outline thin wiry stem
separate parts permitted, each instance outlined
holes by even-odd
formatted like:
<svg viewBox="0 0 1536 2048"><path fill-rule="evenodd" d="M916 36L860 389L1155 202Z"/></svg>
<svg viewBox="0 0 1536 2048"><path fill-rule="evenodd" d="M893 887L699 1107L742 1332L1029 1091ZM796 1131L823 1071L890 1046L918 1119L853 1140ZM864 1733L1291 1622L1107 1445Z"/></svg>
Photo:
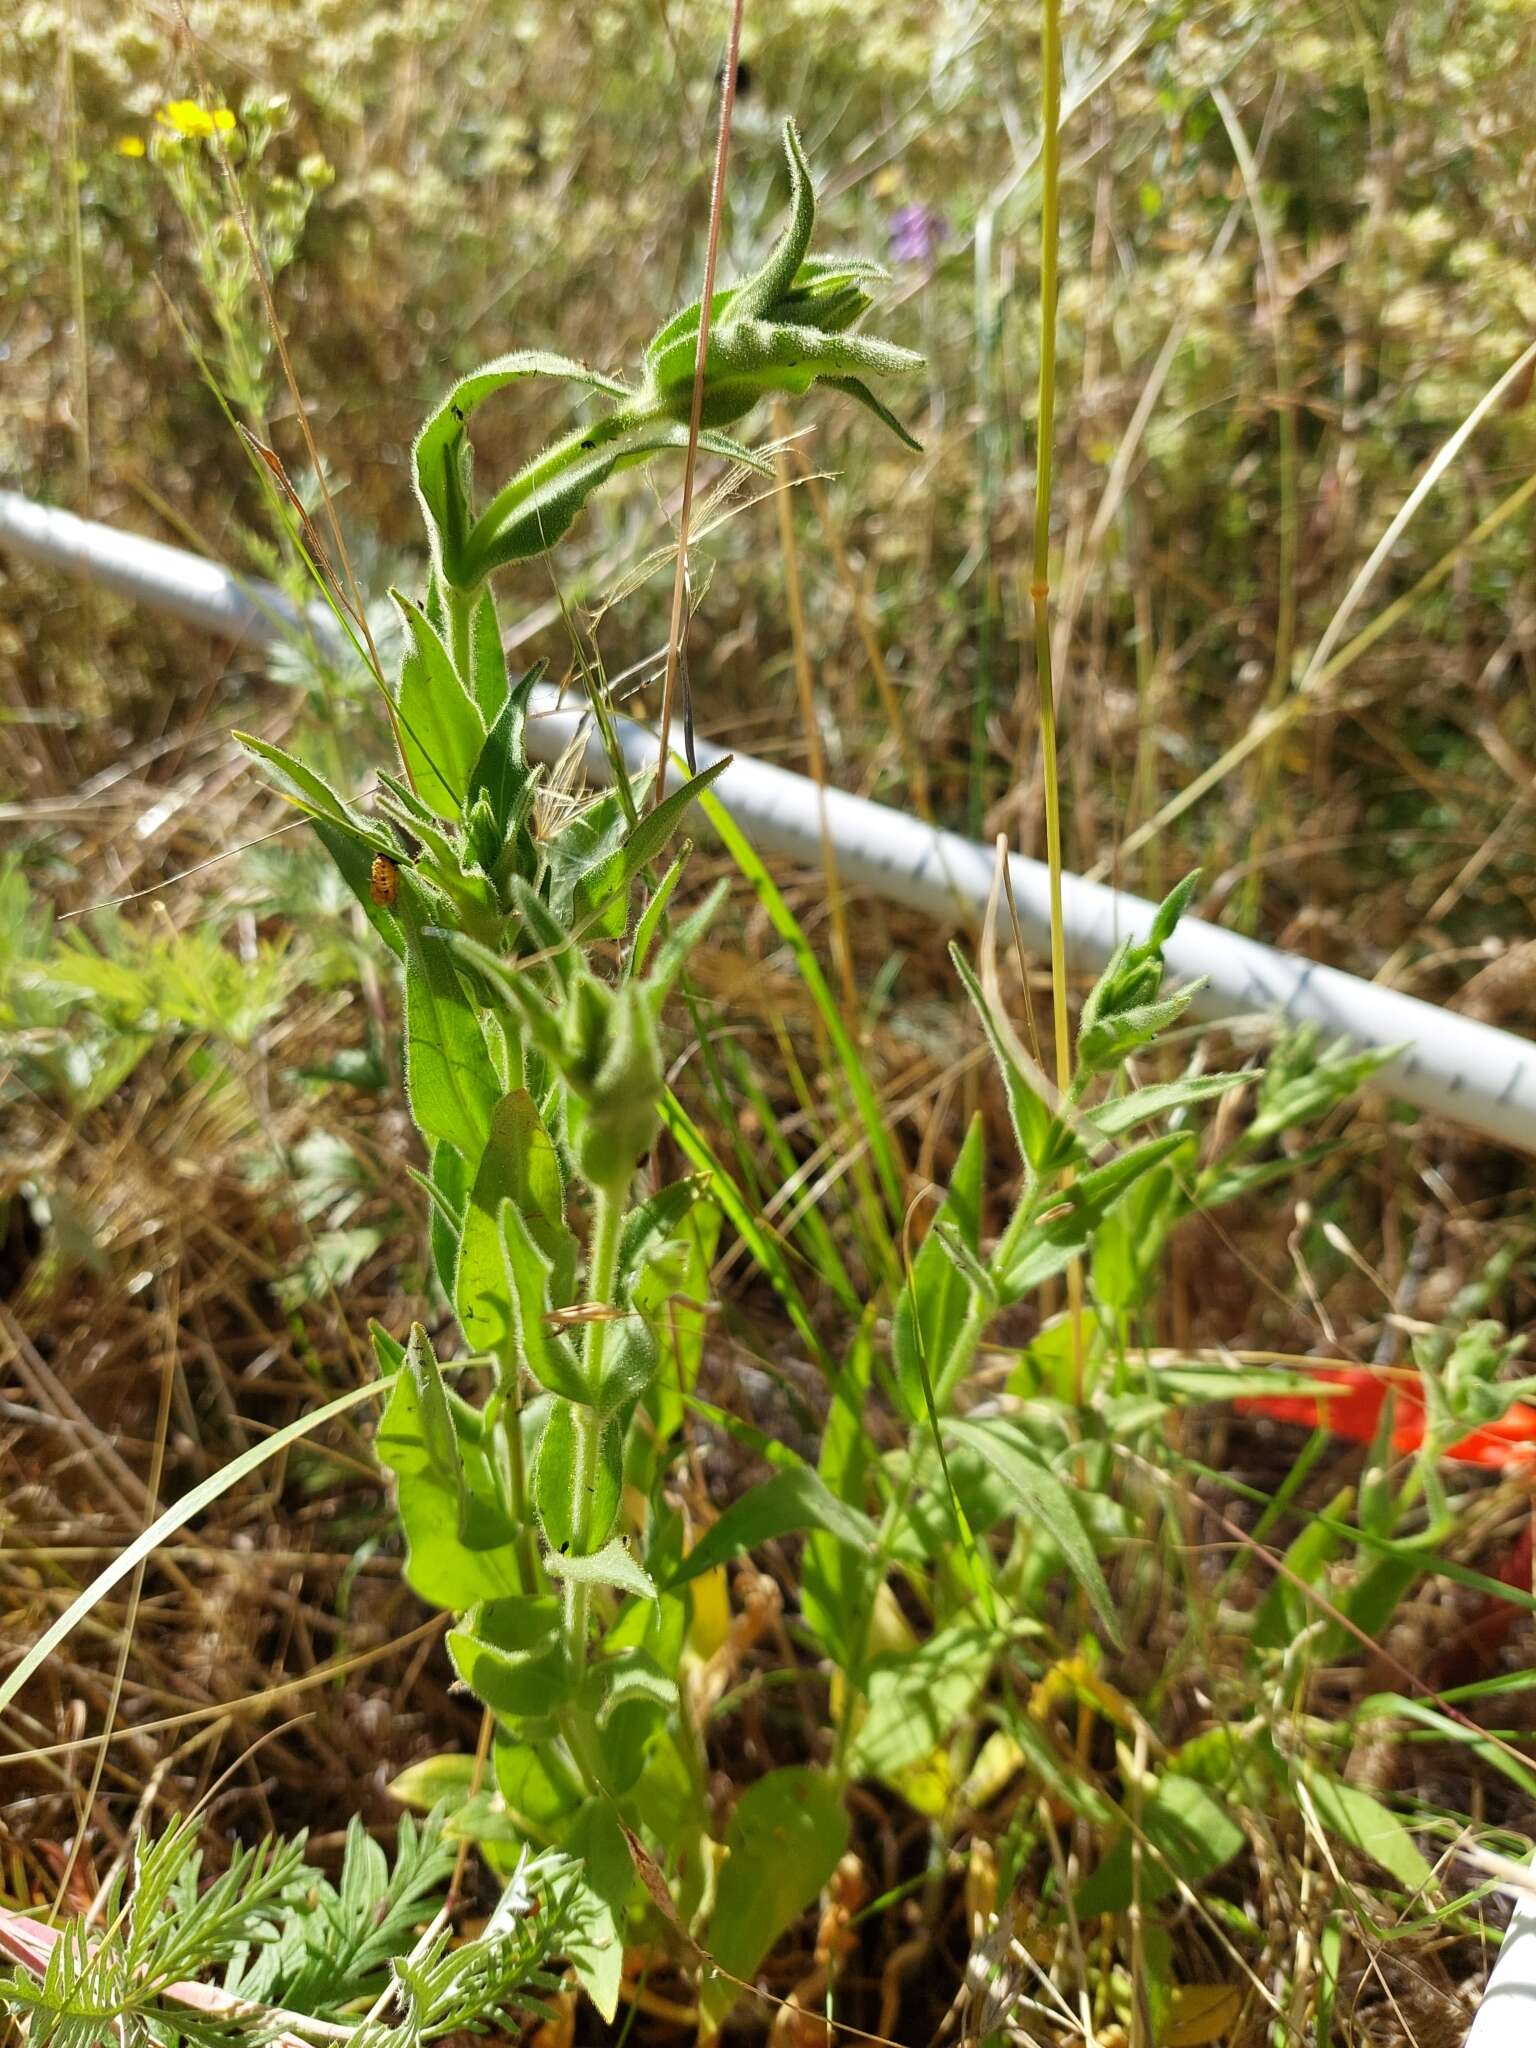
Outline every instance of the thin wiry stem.
<svg viewBox="0 0 1536 2048"><path fill-rule="evenodd" d="M1050 951L1057 1085L1064 1098L1069 1093L1072 1076L1062 891L1062 830L1050 617L1050 507L1052 490L1059 248L1060 119L1060 0L1042 0L1042 72L1040 361L1037 418L1036 486L1031 593L1034 619L1050 903ZM1083 1372L1080 1323L1081 1269L1075 1260L1068 1275L1072 1320L1075 1394L1081 1402Z"/></svg>
<svg viewBox="0 0 1536 2048"><path fill-rule="evenodd" d="M659 760L652 801L658 804L665 794L671 727L686 628L687 561L690 521L703 402L712 299L717 265L727 166L745 0L732 0L729 38L721 89L721 106L700 311L688 439L679 519L677 552L660 725ZM689 768L694 769L691 717L686 719Z"/></svg>

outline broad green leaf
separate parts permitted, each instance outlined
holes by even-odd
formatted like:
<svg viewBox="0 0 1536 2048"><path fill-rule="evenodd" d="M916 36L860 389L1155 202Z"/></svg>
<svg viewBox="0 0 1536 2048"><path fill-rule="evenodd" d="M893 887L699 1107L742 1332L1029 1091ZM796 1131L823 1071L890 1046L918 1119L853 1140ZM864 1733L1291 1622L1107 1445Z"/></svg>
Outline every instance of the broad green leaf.
<svg viewBox="0 0 1536 2048"><path fill-rule="evenodd" d="M748 1786L736 1804L726 1830L727 1855L706 1937L708 1954L729 1976L749 1983L766 1955L815 1899L831 1877L848 1844L849 1823L837 1784L829 1775L805 1766L790 1766L772 1772ZM721 1976L704 1980L700 2003L711 2024L718 2025L740 1996L738 1985Z"/></svg>
<svg viewBox="0 0 1536 2048"><path fill-rule="evenodd" d="M1289 1765L1268 1729L1219 1722L1185 1741L1167 1760L1169 1770L1178 1776L1197 1780L1231 1806L1266 1814L1274 1804L1277 1792L1288 1792Z"/></svg>
<svg viewBox="0 0 1536 2048"><path fill-rule="evenodd" d="M525 751L526 714L531 690L540 672L537 667L529 669L514 688L504 691L501 707L488 729L468 783L468 802L485 795L498 825L505 832L517 814L533 776Z"/></svg>
<svg viewBox="0 0 1536 2048"><path fill-rule="evenodd" d="M816 1472L803 1464L784 1468L734 1502L685 1557L670 1583L674 1589L739 1553L771 1539L813 1528L823 1529L844 1542L865 1550L874 1544L875 1531L865 1514L832 1494Z"/></svg>
<svg viewBox="0 0 1536 2048"><path fill-rule="evenodd" d="M812 1530L807 1534L801 1565L801 1605L805 1620L825 1649L845 1670L855 1654L857 1618L867 1610L873 1561L824 1530ZM870 1310L861 1323L823 1429L818 1471L829 1492L856 1509L862 1501L870 1440L863 1413L874 1364L873 1314Z"/></svg>
<svg viewBox="0 0 1536 2048"><path fill-rule="evenodd" d="M1404 1824L1365 1789L1344 1783L1315 1768L1306 1773L1306 1784L1324 1829L1335 1838L1370 1858L1412 1894L1428 1891L1433 1883L1432 1869Z"/></svg>
<svg viewBox="0 0 1536 2048"><path fill-rule="evenodd" d="M623 1537L615 1537L590 1555L566 1554L556 1549L546 1559L552 1576L579 1584L612 1586L645 1600L654 1601L659 1597L654 1583Z"/></svg>
<svg viewBox="0 0 1536 2048"><path fill-rule="evenodd" d="M387 1788L389 1795L400 1803L419 1811L428 1812L443 1802L457 1809L470 1799L475 1773L474 1758L461 1752L445 1752L411 1765L391 1780Z"/></svg>
<svg viewBox="0 0 1536 2048"><path fill-rule="evenodd" d="M1133 1006L1100 1019L1079 1032L1077 1044L1079 1060L1094 1071L1105 1071L1123 1061L1131 1052L1148 1043L1179 1019L1205 984L1203 977L1158 1000Z"/></svg>
<svg viewBox="0 0 1536 2048"><path fill-rule="evenodd" d="M518 1326L512 1311L501 1210L503 1202L511 1201L550 1265L549 1288L556 1300L567 1301L574 1274L578 1246L564 1219L564 1188L558 1157L529 1092L519 1088L498 1102L464 1214L454 1288L455 1305L465 1337L473 1349L501 1356Z"/></svg>
<svg viewBox="0 0 1536 2048"><path fill-rule="evenodd" d="M720 1231L720 1209L703 1195L703 1177L676 1184L631 1213L626 1221L619 1268L627 1297L657 1342L659 1371L649 1400L659 1439L668 1440L682 1426L685 1397L692 1391L697 1377L709 1315L710 1275Z"/></svg>
<svg viewBox="0 0 1536 2048"><path fill-rule="evenodd" d="M946 1455L940 1464L932 1435L926 1428L910 1449L888 1454L885 1460L886 1491L905 1495L905 1513L887 1538L891 1560L921 1568L924 1563L944 1559L962 1568L956 1553L956 1528L963 1528L975 1540L1017 1514L1017 1489L970 1448L948 1441L947 1430L941 1439Z"/></svg>
<svg viewBox="0 0 1536 2048"><path fill-rule="evenodd" d="M407 935L406 1040L406 1079L413 1117L427 1138L446 1141L467 1159L478 1160L485 1145L494 1108L502 1093L476 1014L458 972L451 949L434 927L433 903L412 877L401 870L398 899Z"/></svg>
<svg viewBox="0 0 1536 2048"><path fill-rule="evenodd" d="M974 1421L962 1418L947 1418L943 1426L947 1437L974 1450L1015 1490L1025 1526L1043 1533L1053 1544L1086 1593L1112 1642L1120 1641L1119 1619L1071 1492L1020 1433L1003 1420Z"/></svg>
<svg viewBox="0 0 1536 2048"><path fill-rule="evenodd" d="M615 1417L599 1418L592 1409L580 1409L565 1400L554 1403L541 1440L533 1474L533 1499L549 1548L561 1559L589 1559L604 1546L618 1517L622 1482L622 1432Z"/></svg>
<svg viewBox="0 0 1536 2048"><path fill-rule="evenodd" d="M623 1412L649 1389L656 1376L662 1351L657 1337L645 1315L633 1310L611 1323L602 1352L601 1375L594 1399L596 1408L606 1417Z"/></svg>
<svg viewBox="0 0 1536 2048"><path fill-rule="evenodd" d="M400 843L390 835L362 821L320 776L287 751L238 729L233 735L245 749L266 766L283 794L314 820L323 820L373 853L398 861L400 855Z"/></svg>
<svg viewBox="0 0 1536 2048"><path fill-rule="evenodd" d="M445 645L419 606L393 588L390 593L408 628L411 642L404 657L396 703L405 753L422 800L442 818L459 818L486 736L480 714L460 680Z"/></svg>
<svg viewBox="0 0 1536 2048"><path fill-rule="evenodd" d="M494 598L488 586L480 596L473 613L471 646L473 694L482 722L488 731L493 728L505 705L509 692L509 679Z"/></svg>
<svg viewBox="0 0 1536 2048"><path fill-rule="evenodd" d="M1142 1904L1151 1903L1177 1888L1178 1882L1196 1888L1240 1853L1246 1841L1242 1828L1204 1785L1177 1772L1162 1775L1145 1800L1139 1818L1146 1845L1141 1861L1139 1894ZM1077 1892L1076 1912L1083 1921L1128 1910L1137 1892L1131 1834L1124 1833Z"/></svg>
<svg viewBox="0 0 1536 2048"><path fill-rule="evenodd" d="M435 1272L445 1297L451 1300L470 1175L461 1154L451 1145L441 1140L431 1147L431 1169L429 1177L413 1174L430 1198L429 1235Z"/></svg>
<svg viewBox="0 0 1536 2048"><path fill-rule="evenodd" d="M1376 1557L1363 1570L1353 1584L1337 1592L1333 1601L1344 1621L1330 1623L1321 1633L1316 1652L1320 1664L1350 1653L1362 1634L1370 1641L1380 1641L1408 1591L1425 1573L1440 1571L1439 1543L1428 1535L1417 1545L1410 1545L1396 1554ZM1344 1622L1354 1623L1354 1630L1344 1627Z"/></svg>
<svg viewBox="0 0 1536 2048"><path fill-rule="evenodd" d="M614 1799L627 1799L644 1773L652 1751L657 1745L668 1746L668 1731L677 1732L679 1697L677 1684L647 1651L633 1646L605 1656L588 1668L576 1710L589 1717L598 1734L604 1788ZM627 1611L654 1614L655 1609L632 1601Z"/></svg>
<svg viewBox="0 0 1536 2048"><path fill-rule="evenodd" d="M457 1612L479 1601L519 1592L520 1583L513 1546L517 1533L501 1493L497 1467L484 1442L479 1412L447 1397L455 1440L452 1456L445 1459L439 1431L428 1426L412 1376L403 1370L396 1378L374 1442L381 1462L395 1475L399 1512L407 1543L406 1578L422 1599Z"/></svg>
<svg viewBox="0 0 1536 2048"><path fill-rule="evenodd" d="M579 920L595 919L599 931L608 936L618 936L625 929L629 888L637 876L661 853L693 802L730 764L731 756L723 756L644 813L616 850L582 875L574 893L574 909Z"/></svg>
<svg viewBox="0 0 1536 2048"><path fill-rule="evenodd" d="M1083 1113L1085 1119L1104 1137L1117 1137L1157 1117L1213 1098L1254 1081L1254 1074L1240 1071L1189 1076L1177 1081L1148 1085L1108 1100Z"/></svg>
<svg viewBox="0 0 1536 2048"><path fill-rule="evenodd" d="M607 1726L615 1717L631 1709L644 1709L642 1718L653 1727L658 1713L664 1716L677 1710L679 1696L675 1679L668 1676L654 1657L640 1647L632 1646L607 1655L587 1669L581 1702L591 1710L599 1726ZM654 1589L646 1598L655 1599ZM626 1614L638 1611L631 1607Z"/></svg>
<svg viewBox="0 0 1536 2048"><path fill-rule="evenodd" d="M327 818L311 815L310 824L374 929L393 953L403 959L406 947L396 914L375 902L373 892L373 855L367 841L361 840L351 828L339 826Z"/></svg>
<svg viewBox="0 0 1536 2048"><path fill-rule="evenodd" d="M1064 1192L1058 1209L1027 1231L1013 1250L1006 1271L997 1274L998 1291L1006 1301L1022 1298L1058 1272L1086 1247L1101 1221L1141 1178L1176 1151L1193 1144L1193 1134L1181 1132L1154 1138L1121 1154L1104 1165L1086 1171Z"/></svg>
<svg viewBox="0 0 1536 2048"><path fill-rule="evenodd" d="M1164 1271L1168 1233L1186 1207L1185 1197L1171 1168L1166 1163L1141 1176L1120 1201L1112 1205L1093 1227L1091 1242L1091 1293L1098 1305L1126 1320L1157 1291Z"/></svg>
<svg viewBox="0 0 1536 2048"><path fill-rule="evenodd" d="M1253 1620L1251 1642L1256 1650L1286 1650L1319 1614L1317 1604L1308 1600L1306 1590L1322 1583L1327 1567L1340 1552L1340 1541L1326 1521L1308 1521L1291 1543ZM1335 1517L1346 1512L1353 1495L1353 1488L1347 1488L1329 1504Z"/></svg>
<svg viewBox="0 0 1536 2048"><path fill-rule="evenodd" d="M575 897L583 878L618 854L629 826L629 815L621 790L615 785L576 807L545 846L550 875L548 894L551 911L562 924L575 922ZM631 795L631 803L644 802L645 782L638 779Z"/></svg>
<svg viewBox="0 0 1536 2048"><path fill-rule="evenodd" d="M556 1709L569 1694L571 1677L565 1654L561 1603L555 1595L504 1598L475 1606L446 1639L456 1672L482 1702L514 1722L543 1717Z"/></svg>
<svg viewBox="0 0 1536 2048"><path fill-rule="evenodd" d="M468 1498L458 1451L458 1443L446 1390L436 1356L421 1324L413 1324L404 1353L405 1368L414 1397L426 1456L431 1470L446 1477L454 1486L461 1502L461 1524Z"/></svg>
<svg viewBox="0 0 1536 2048"><path fill-rule="evenodd" d="M582 1986L603 2019L610 2022L615 2018L622 1975L625 1920L636 1886L634 1866L611 1800L590 1800L563 1835L560 1845L579 1860L579 1876L562 1894L562 1923L576 1930L565 1938L566 1952Z"/></svg>
<svg viewBox="0 0 1536 2048"><path fill-rule="evenodd" d="M616 415L596 423L577 443L579 454L566 447L548 451L502 488L476 522L466 541L458 572L473 588L499 567L546 552L567 532L589 499L617 470L646 462L659 452L686 448L690 436L683 422L664 420L635 425L631 417ZM705 430L698 438L699 448L760 470L764 462L739 444Z"/></svg>
<svg viewBox="0 0 1536 2048"><path fill-rule="evenodd" d="M565 1401L587 1402L589 1389L576 1352L564 1333L551 1327L548 1319L555 1305L550 1294L554 1263L532 1235L532 1227L512 1199L501 1204L500 1219L511 1324L520 1363L545 1389Z"/></svg>
<svg viewBox="0 0 1536 2048"><path fill-rule="evenodd" d="M947 1224L972 1253L979 1253L984 1131L980 1112L974 1117L951 1176L949 1190L917 1254L896 1304L892 1327L892 1356L896 1372L895 1391L900 1406L909 1423L924 1423L928 1414L928 1400L972 1307L976 1291L972 1280L952 1255L938 1225Z"/></svg>
<svg viewBox="0 0 1536 2048"><path fill-rule="evenodd" d="M492 1760L498 1789L509 1814L528 1831L545 1838L573 1813L581 1802L581 1788L554 1743L523 1743L498 1731L493 1743Z"/></svg>
<svg viewBox="0 0 1536 2048"><path fill-rule="evenodd" d="M1001 1643L994 1632L964 1621L942 1630L914 1650L901 1650L872 1659L865 1678L867 1709L853 1746L853 1763L860 1773L890 1781L945 1742L956 1726L970 1712L991 1671Z"/></svg>
<svg viewBox="0 0 1536 2048"><path fill-rule="evenodd" d="M653 944L665 918L666 911L692 849L693 841L685 839L642 911L635 928L627 969L630 976L636 978L642 975Z"/></svg>

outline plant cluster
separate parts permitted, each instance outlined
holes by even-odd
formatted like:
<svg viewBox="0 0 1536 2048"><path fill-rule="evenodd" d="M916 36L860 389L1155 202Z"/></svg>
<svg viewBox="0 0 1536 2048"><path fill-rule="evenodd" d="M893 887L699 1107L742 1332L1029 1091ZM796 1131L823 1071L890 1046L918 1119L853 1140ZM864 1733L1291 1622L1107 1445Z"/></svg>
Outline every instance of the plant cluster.
<svg viewBox="0 0 1536 2048"><path fill-rule="evenodd" d="M407 1815L399 1828L393 1864L356 1819L350 1826L336 1882L306 1861L304 1837L235 1848L222 1871L204 1883L200 1815L176 1819L155 1838L138 1840L129 1866L113 1877L94 1921L73 1920L58 1932L6 1911L0 1931L0 1950L22 1960L0 1980L0 2008L22 2022L38 2048L94 2048L105 2037L135 2048L185 2041L207 2048L260 2039L350 2041L357 2048L412 2048L451 2035L503 2029L546 2010L539 1995L557 1987L548 1962L568 1937L568 1859L550 1855L521 1858L480 1933L452 1943L443 1908L457 1852L439 1809L418 1826Z"/></svg>
<svg viewBox="0 0 1536 2048"><path fill-rule="evenodd" d="M719 765L656 800L620 767L609 793L582 804L562 799L528 761L523 738L537 672L508 677L489 575L553 543L613 471L684 443L700 317L694 304L661 329L634 388L537 351L504 357L459 382L417 437L413 465L434 561L425 604L395 592L408 640L390 705L404 776L381 770L375 816L365 816L299 760L264 741L245 742L306 813L404 970L406 1073L411 1112L429 1152L435 1270L470 1353L447 1372L419 1324L403 1346L378 1329L374 1340L392 1388L377 1447L396 1477L414 1587L459 1617L449 1642L458 1672L499 1719L494 1762L503 1797L528 1826L575 1855L605 1934L572 1954L600 2009L613 2015L635 1875L620 1818L647 1830L690 1919L704 1912L723 1966L742 1975L780 1929L717 1894L701 1738L679 1681L693 1615L683 1521L663 1485L698 1361L718 1213L702 1176L639 1192L635 1183L663 1128L662 1006L717 909L721 889L678 923L669 914L687 848L656 876L669 841ZM756 467L760 459L719 433L766 396L828 382L895 424L863 379L917 367L911 353L846 330L867 309L874 264L809 256L815 201L798 137L787 127L791 220L761 271L717 296L704 368L707 451ZM477 508L466 418L486 397L529 374L583 381L616 403L554 444ZM802 1812L814 1826L815 1875L790 1877L786 1918L821 1884L827 1837L842 1827L836 1795L794 1772L755 1793L766 1812ZM480 1367L489 1374L488 1398L472 1402L457 1383Z"/></svg>
<svg viewBox="0 0 1536 2048"><path fill-rule="evenodd" d="M439 1765L402 1782L402 1796L466 1795L456 1823L496 1857L533 1842L571 1855L585 1930L567 1952L600 2011L612 2017L636 1935L708 1957L699 2010L718 2024L770 1946L830 1879L848 1844L847 1785L872 1777L947 1822L978 1774L1052 1768L1014 1715L963 1760L952 1748L1002 1676L1090 1670L1079 1637L1121 1638L1102 1555L1124 1540L1124 1459L1151 1456L1172 1408L1244 1390L1219 1367L1150 1374L1138 1346L1141 1312L1177 1220L1248 1192L1274 1172L1267 1142L1342 1098L1379 1058L1293 1045L1261 1079L1254 1116L1201 1165L1190 1112L1251 1080L1240 1070L1141 1083L1135 1069L1181 1020L1194 990L1163 990L1163 949L1195 883L1174 890L1143 941L1124 943L1082 1006L1068 1085L1059 1096L1020 1042L993 987L955 952L1002 1075L1023 1177L1003 1230L983 1241L983 1131L974 1123L920 1251L895 1278L888 1335L867 1311L845 1357L819 1350L832 1404L815 1464L736 1418L731 1425L773 1468L702 1532L671 1486L686 1416L715 1415L695 1390L721 1214L742 1225L743 1195L666 1088L662 1008L708 929L722 891L673 920L687 847L663 868L667 846L696 802L731 833L707 789L718 765L659 798L621 769L607 793L579 802L549 785L523 746L536 674L508 677L489 577L560 536L613 469L679 443L698 308L663 328L634 387L534 351L505 357L460 381L418 436L413 463L434 561L425 603L396 594L407 641L391 703L405 774L381 770L372 815L271 743L245 742L310 819L404 973L407 1095L428 1154L432 1258L464 1349L373 1333L390 1392L376 1447L395 1478L412 1586L455 1616L448 1643L457 1672L494 1718L491 1798ZM768 1538L803 1537L801 1619L808 1648L838 1673L831 1752L771 1770L744 1789L722 1833L709 1790L705 1671L718 1644L726 1565ZM791 130L792 225L760 272L717 298L719 325L704 368L710 451L745 464L751 453L719 435L765 392L830 381L885 413L855 374L910 367L904 353L845 334L872 267L811 259L812 188ZM612 402L477 504L465 418L509 381L537 373L587 382ZM1176 1759L1142 1789L1175 1882L1207 1877L1241 1846L1212 1793ZM1051 1327L1020 1362L1002 1406L976 1407L969 1381L998 1317L1086 1267L1091 1303ZM651 1169L664 1126L703 1170L667 1184ZM1107 1912L1121 1888L1112 1848L1090 1895ZM898 1440L880 1449L867 1417L888 1402ZM894 1176L886 1135L870 1128L871 1149ZM1102 1825L1115 1811L1079 1787Z"/></svg>

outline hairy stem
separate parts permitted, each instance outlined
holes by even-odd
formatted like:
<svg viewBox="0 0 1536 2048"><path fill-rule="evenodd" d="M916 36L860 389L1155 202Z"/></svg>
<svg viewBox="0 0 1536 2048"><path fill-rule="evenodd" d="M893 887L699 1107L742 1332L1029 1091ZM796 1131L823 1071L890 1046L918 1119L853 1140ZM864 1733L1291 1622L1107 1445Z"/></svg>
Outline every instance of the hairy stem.
<svg viewBox="0 0 1536 2048"><path fill-rule="evenodd" d="M447 607L450 631L450 653L454 667L468 695L474 697L472 649L474 615L483 585L468 591L449 585L446 590Z"/></svg>

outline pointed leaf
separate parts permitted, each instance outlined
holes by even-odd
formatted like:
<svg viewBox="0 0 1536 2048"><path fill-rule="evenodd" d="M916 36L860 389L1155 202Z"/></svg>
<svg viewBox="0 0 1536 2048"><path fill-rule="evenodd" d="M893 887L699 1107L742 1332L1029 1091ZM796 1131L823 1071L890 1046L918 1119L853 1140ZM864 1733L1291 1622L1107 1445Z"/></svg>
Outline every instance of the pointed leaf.
<svg viewBox="0 0 1536 2048"><path fill-rule="evenodd" d="M1425 1892L1434 1885L1431 1867L1404 1824L1364 1788L1344 1783L1318 1770L1307 1772L1306 1783L1321 1822L1328 1833L1372 1860L1411 1893Z"/></svg>
<svg viewBox="0 0 1536 2048"><path fill-rule="evenodd" d="M837 390L859 403L885 425L910 450L920 455L923 451L923 445L888 407L870 389L861 378L851 375L824 374L817 380L820 384Z"/></svg>
<svg viewBox="0 0 1536 2048"><path fill-rule="evenodd" d="M740 1552L777 1537L812 1528L823 1529L857 1548L868 1549L875 1540L875 1530L864 1513L833 1495L816 1472L806 1465L796 1465L781 1470L732 1504L685 1557L669 1584L675 1589Z"/></svg>
<svg viewBox="0 0 1536 2048"><path fill-rule="evenodd" d="M928 1392L936 1383L971 1308L975 1291L969 1277L957 1266L938 1224L949 1224L972 1253L979 1251L981 1183L983 1158L983 1124L980 1112L974 1117L953 1171L948 1194L916 1257L896 1304L892 1327L892 1356L896 1371L896 1397L909 1422L921 1423L928 1414Z"/></svg>
<svg viewBox="0 0 1536 2048"><path fill-rule="evenodd" d="M1076 1910L1085 1919L1128 1910L1138 1893L1144 1906L1176 1889L1179 1882L1195 1888L1238 1855L1247 1841L1242 1829L1210 1791L1194 1779L1170 1772L1159 1780L1142 1807L1141 1824L1148 1848L1142 1857L1138 1887L1131 1835L1124 1833L1077 1893Z"/></svg>
<svg viewBox="0 0 1536 2048"><path fill-rule="evenodd" d="M1065 1563L1086 1593L1112 1642L1120 1641L1119 1619L1071 1492L1020 1433L1001 1420L984 1421L950 1418L944 1424L946 1436L973 1449L1014 1489L1025 1525L1041 1529L1061 1553Z"/></svg>
<svg viewBox="0 0 1536 2048"><path fill-rule="evenodd" d="M830 1775L802 1765L775 1770L748 1787L736 1804L726 1829L727 1856L707 1934L708 1953L725 1975L705 1979L699 2002L713 2032L740 1995L738 1980L750 1982L763 1959L829 1882L848 1844L849 1822L836 1782Z"/></svg>
<svg viewBox="0 0 1536 2048"><path fill-rule="evenodd" d="M420 608L396 589L389 592L406 622L412 643L405 656L396 703L405 749L421 798L442 817L460 817L471 778L486 738L479 712L466 694L445 645Z"/></svg>
<svg viewBox="0 0 1536 2048"><path fill-rule="evenodd" d="M567 1299L576 1264L577 1244L564 1219L564 1191L558 1156L528 1091L516 1089L497 1104L463 1217L453 1296L465 1340L476 1350L500 1355L515 1331L509 1296L501 1208L508 1199L521 1212L530 1234L550 1262L552 1287L561 1300Z"/></svg>
<svg viewBox="0 0 1536 2048"><path fill-rule="evenodd" d="M473 696L484 725L488 729L494 725L507 699L509 683L506 661L493 594L487 586L477 603L473 614L471 646Z"/></svg>
<svg viewBox="0 0 1536 2048"><path fill-rule="evenodd" d="M267 768L283 794L314 820L323 820L373 852L397 861L401 852L399 842L386 832L361 820L320 775L283 749L247 733L236 731L233 737Z"/></svg>
<svg viewBox="0 0 1536 2048"><path fill-rule="evenodd" d="M762 267L738 287L727 314L730 319L766 317L777 302L788 293L807 254L814 229L816 210L814 187L797 128L792 120L785 120L783 131L783 143L790 181L790 218Z"/></svg>
<svg viewBox="0 0 1536 2048"><path fill-rule="evenodd" d="M547 1561L550 1572L556 1578L589 1585L611 1586L649 1601L656 1601L659 1597L655 1584L622 1537L615 1537L591 1554L564 1553L556 1549L549 1554Z"/></svg>
<svg viewBox="0 0 1536 2048"><path fill-rule="evenodd" d="M449 582L460 588L473 589L481 579L464 573L464 551L472 521L468 475L468 447L464 424L469 414L484 400L524 377L545 376L581 383L620 400L630 397L625 386L572 360L548 351L517 351L489 362L458 382L424 424L413 448L413 478L432 539L434 558Z"/></svg>
<svg viewBox="0 0 1536 2048"><path fill-rule="evenodd" d="M431 901L407 872L401 871L398 901L407 936L406 1079L413 1117L427 1138L445 1140L466 1158L477 1161L483 1150L495 1105L501 1094L476 1013L459 978L450 947L434 928Z"/></svg>

